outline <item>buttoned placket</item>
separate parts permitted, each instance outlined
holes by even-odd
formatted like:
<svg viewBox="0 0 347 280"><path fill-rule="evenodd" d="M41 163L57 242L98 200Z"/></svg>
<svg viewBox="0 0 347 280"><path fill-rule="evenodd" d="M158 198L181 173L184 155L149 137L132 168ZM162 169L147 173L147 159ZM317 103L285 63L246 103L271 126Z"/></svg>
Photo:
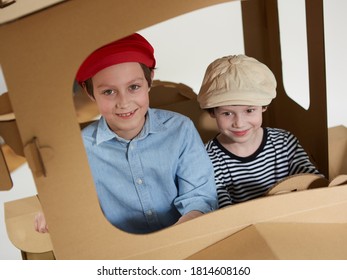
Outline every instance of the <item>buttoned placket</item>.
<svg viewBox="0 0 347 280"><path fill-rule="evenodd" d="M140 153L138 152L137 141L133 140L129 142L127 153L128 160L132 175L133 180L139 199L141 203L143 212L147 220L148 224L152 227L157 227L159 222L158 222L156 214L152 208L153 203L151 199L151 196L146 185L144 173L142 166L141 161Z"/></svg>

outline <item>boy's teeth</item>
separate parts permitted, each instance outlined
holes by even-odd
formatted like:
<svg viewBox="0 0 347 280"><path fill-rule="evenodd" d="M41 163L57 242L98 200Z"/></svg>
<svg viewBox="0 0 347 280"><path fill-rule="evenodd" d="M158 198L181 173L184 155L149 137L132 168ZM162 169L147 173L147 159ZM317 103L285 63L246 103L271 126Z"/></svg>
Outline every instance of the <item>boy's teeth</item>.
<svg viewBox="0 0 347 280"><path fill-rule="evenodd" d="M130 116L132 114L130 113L127 113L123 114L118 114L123 117Z"/></svg>

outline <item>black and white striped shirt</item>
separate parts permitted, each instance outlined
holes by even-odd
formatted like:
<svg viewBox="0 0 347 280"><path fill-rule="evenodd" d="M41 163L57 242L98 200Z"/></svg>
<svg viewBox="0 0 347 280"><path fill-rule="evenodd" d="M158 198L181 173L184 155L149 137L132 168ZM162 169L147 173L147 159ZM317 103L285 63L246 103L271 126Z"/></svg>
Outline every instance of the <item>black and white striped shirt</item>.
<svg viewBox="0 0 347 280"><path fill-rule="evenodd" d="M213 164L219 204L219 208L256 198L263 195L278 181L288 176L301 173L312 173L319 174L319 172L310 161L308 156L294 135L287 131L275 128L264 128L264 134L262 142L260 146L255 153L247 157L239 157L233 154L223 147L215 137L206 144L206 149Z"/></svg>

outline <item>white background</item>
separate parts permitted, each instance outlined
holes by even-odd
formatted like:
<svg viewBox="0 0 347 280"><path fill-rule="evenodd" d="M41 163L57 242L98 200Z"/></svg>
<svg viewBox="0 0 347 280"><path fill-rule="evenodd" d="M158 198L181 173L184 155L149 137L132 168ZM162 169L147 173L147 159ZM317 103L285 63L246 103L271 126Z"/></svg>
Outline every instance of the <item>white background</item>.
<svg viewBox="0 0 347 280"><path fill-rule="evenodd" d="M157 62L156 79L184 83L192 87L194 91L198 92L207 65L218 57L231 54L240 54L244 52L243 46L240 2L232 2L214 6L187 14L152 27L139 31L143 35L154 45ZM345 92L345 88L347 58L345 54L347 47L347 34L345 30L347 23L347 0L324 0L325 16L326 62L327 84L328 119L328 127L342 125L347 126L347 117L346 110L347 98ZM3 203L36 194L35 186L28 166L25 164L12 173L14 186L12 190L0 193L0 259L16 260L21 258L19 250L14 247L8 239L4 222ZM302 90L295 90L295 83L290 85L292 99L296 95L300 97ZM285 12L297 19L298 11L288 8ZM6 91L6 87L0 76L0 93ZM290 2L302 4L304 0L291 0ZM298 88L303 85L297 84Z"/></svg>

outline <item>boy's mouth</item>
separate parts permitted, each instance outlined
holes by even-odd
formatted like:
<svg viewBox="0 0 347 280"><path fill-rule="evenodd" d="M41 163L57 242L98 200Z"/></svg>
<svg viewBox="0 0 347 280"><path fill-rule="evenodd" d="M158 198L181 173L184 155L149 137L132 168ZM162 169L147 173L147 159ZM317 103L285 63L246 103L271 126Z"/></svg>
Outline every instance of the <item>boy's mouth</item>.
<svg viewBox="0 0 347 280"><path fill-rule="evenodd" d="M233 134L236 136L241 137L247 134L248 130L244 130L242 131L233 131Z"/></svg>
<svg viewBox="0 0 347 280"><path fill-rule="evenodd" d="M129 118L133 116L135 114L136 110L133 111L125 113L116 113L116 117L117 116L121 118Z"/></svg>

